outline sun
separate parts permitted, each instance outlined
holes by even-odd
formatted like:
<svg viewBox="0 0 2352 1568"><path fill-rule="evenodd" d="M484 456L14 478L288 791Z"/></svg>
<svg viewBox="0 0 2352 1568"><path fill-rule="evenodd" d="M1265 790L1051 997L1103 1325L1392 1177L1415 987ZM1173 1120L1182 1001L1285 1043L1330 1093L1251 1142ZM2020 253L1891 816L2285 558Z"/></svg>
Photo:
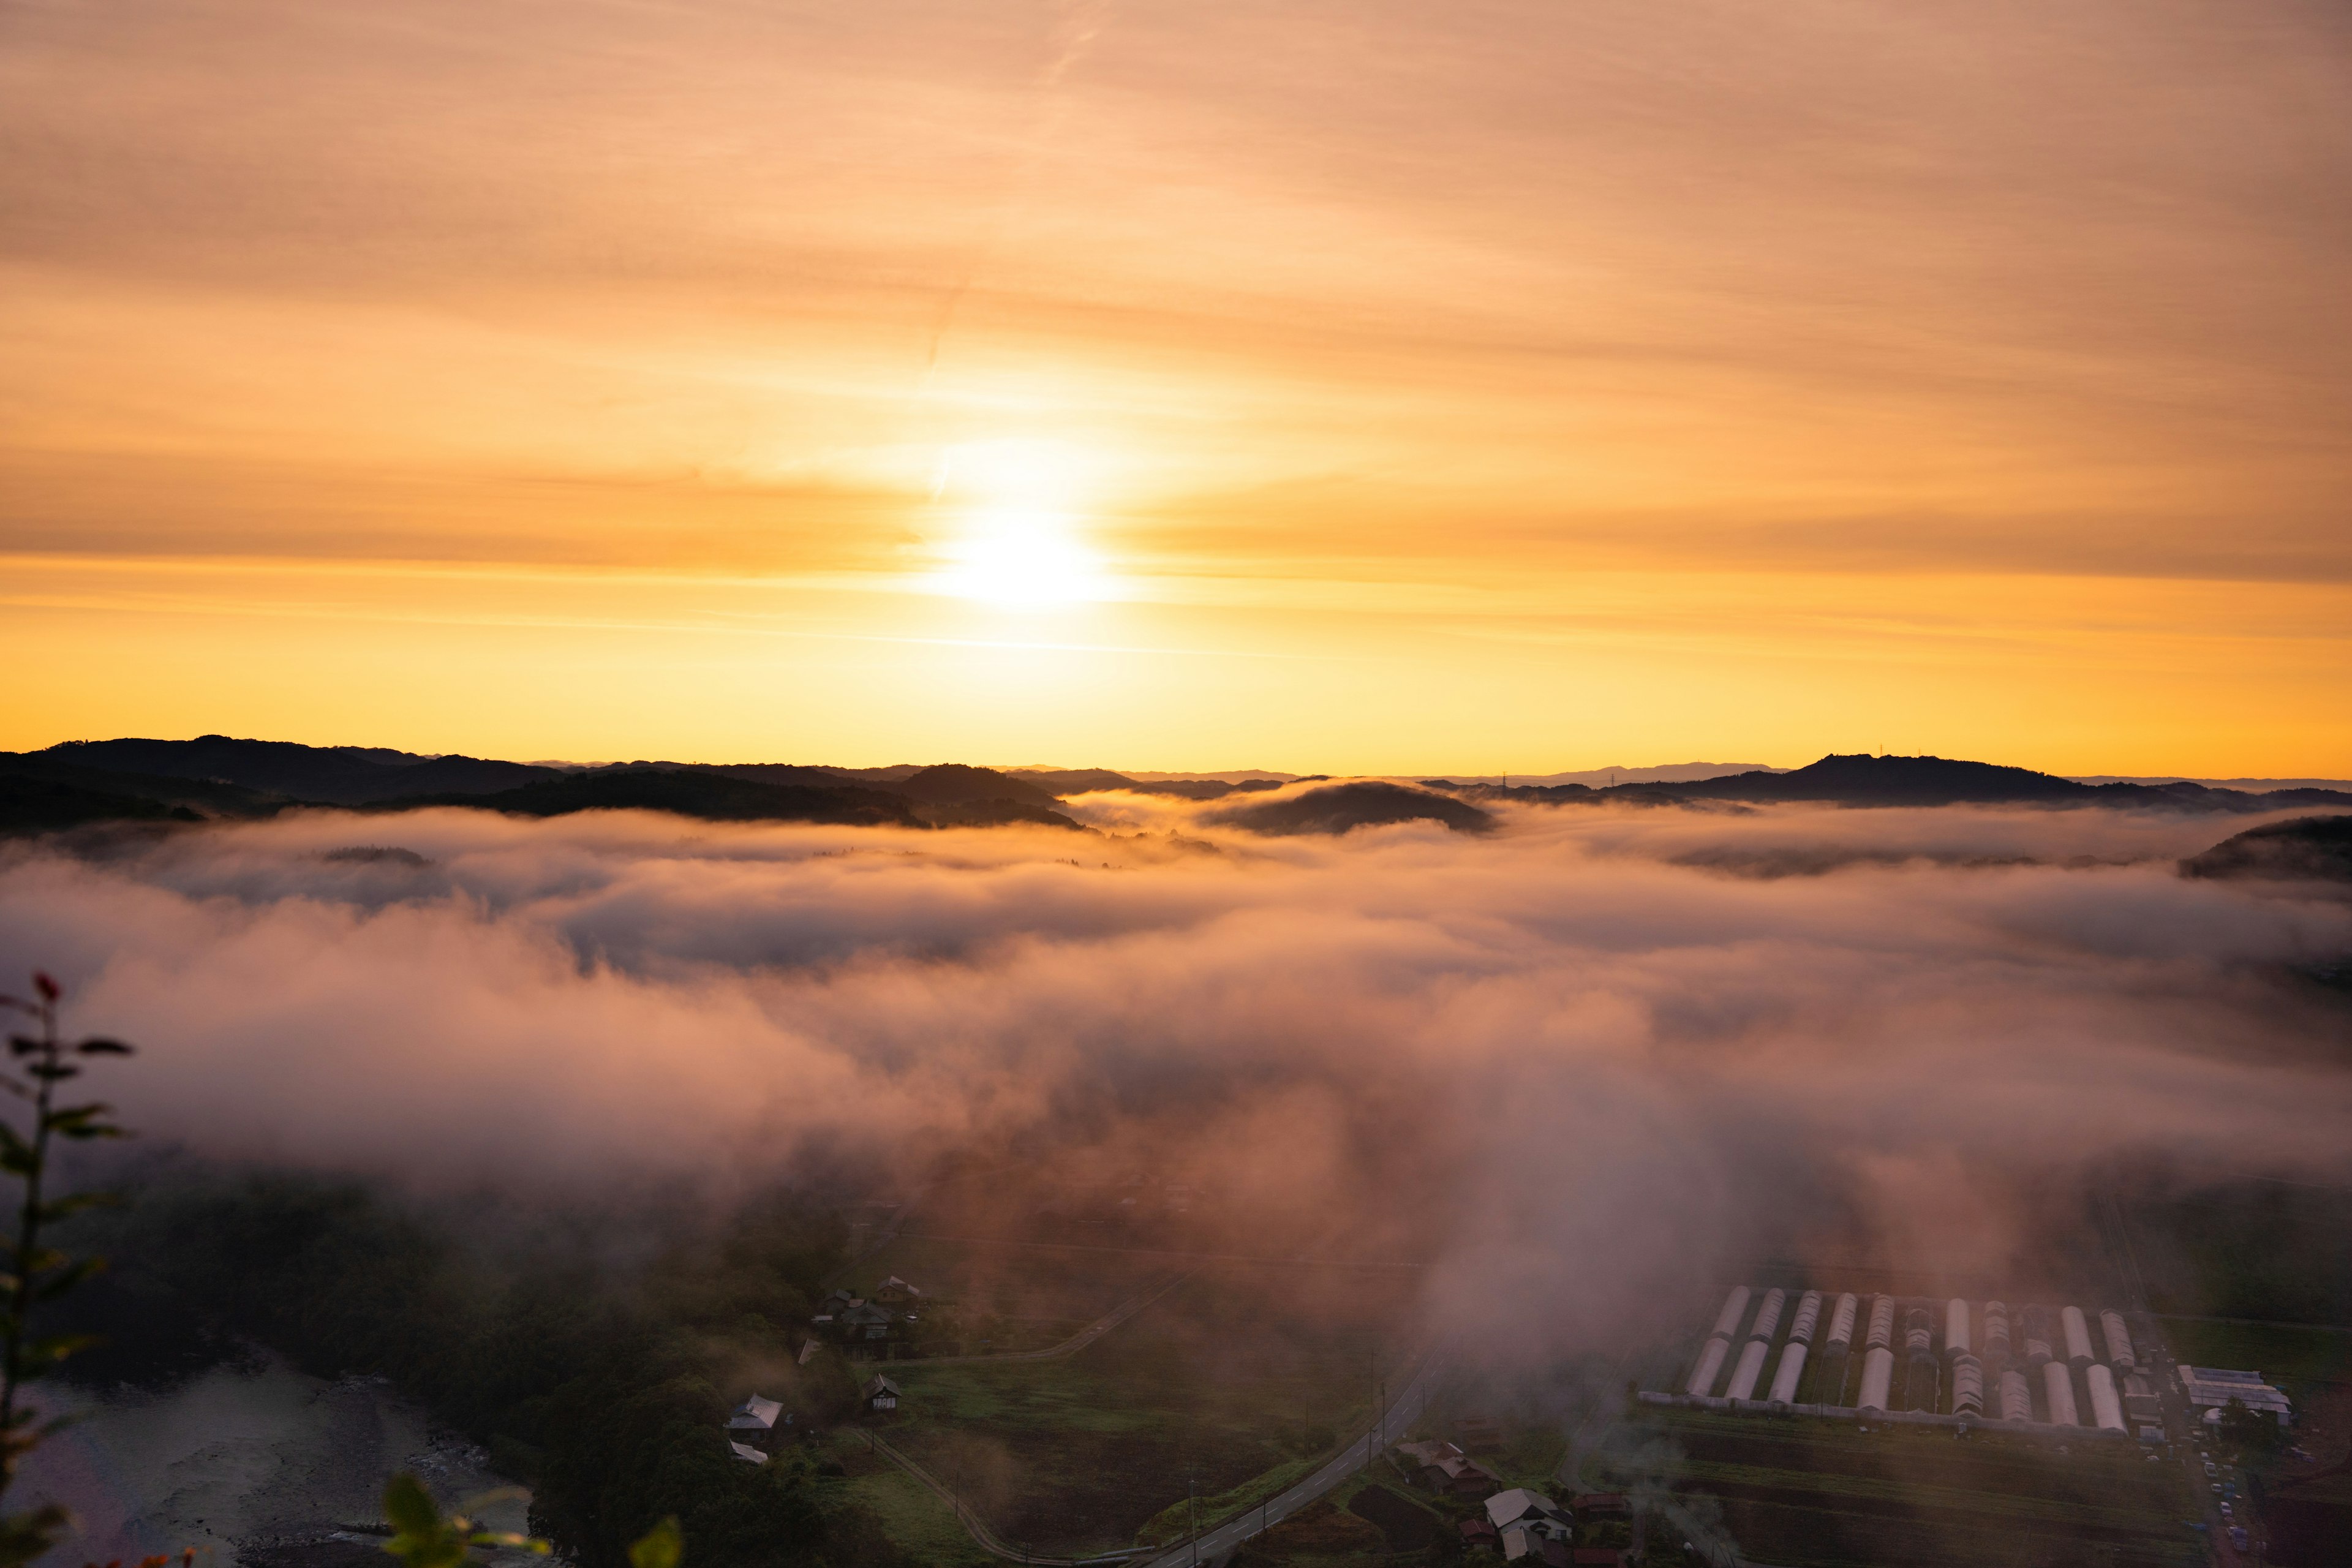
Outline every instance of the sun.
<svg viewBox="0 0 2352 1568"><path fill-rule="evenodd" d="M1018 506L983 508L968 517L966 534L948 550L950 562L942 584L952 595L1008 608L1031 609L1070 605L1101 597L1104 584L1100 562L1080 542L1066 519L1052 513Z"/></svg>
<svg viewBox="0 0 2352 1568"><path fill-rule="evenodd" d="M1086 545L1076 510L1094 466L1084 453L1055 442L997 439L950 447L941 453L934 497L954 509L958 535L944 550L948 566L937 581L948 594L1008 609L1036 609L1073 605L1107 596L1108 583L1102 561Z"/></svg>

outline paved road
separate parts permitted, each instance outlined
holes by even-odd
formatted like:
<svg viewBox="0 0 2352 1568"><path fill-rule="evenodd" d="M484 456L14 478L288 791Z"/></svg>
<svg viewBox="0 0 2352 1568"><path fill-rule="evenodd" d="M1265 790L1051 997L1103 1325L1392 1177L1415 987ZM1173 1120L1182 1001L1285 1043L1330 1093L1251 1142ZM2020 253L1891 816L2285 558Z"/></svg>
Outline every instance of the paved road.
<svg viewBox="0 0 2352 1568"><path fill-rule="evenodd" d="M1203 1532L1196 1542L1182 1544L1144 1564L1140 1568L1189 1568L1192 1563L1210 1563L1255 1535L1298 1511L1368 1465L1387 1446L1408 1432L1426 1406L1429 1393L1440 1371L1443 1351L1433 1350L1425 1355L1412 1378L1385 1410L1375 1426L1305 1479L1268 1501L1263 1510L1255 1508L1230 1522Z"/></svg>

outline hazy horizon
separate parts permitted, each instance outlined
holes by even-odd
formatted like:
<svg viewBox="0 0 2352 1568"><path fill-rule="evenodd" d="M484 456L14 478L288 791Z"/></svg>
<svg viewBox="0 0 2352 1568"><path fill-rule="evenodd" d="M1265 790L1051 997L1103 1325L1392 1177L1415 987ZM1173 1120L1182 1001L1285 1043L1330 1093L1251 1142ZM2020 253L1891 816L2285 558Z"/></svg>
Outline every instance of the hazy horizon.
<svg viewBox="0 0 2352 1568"><path fill-rule="evenodd" d="M1156 767L1236 756L1294 771L1504 771L1649 757L1892 752L1992 757L2061 773L2352 776L2351 347L2340 296L2352 173L2352 22L2333 4L1820 4L1742 7L1223 4L1169 14L1106 0L782 8L731 1L484 11L432 0L335 14L277 1L161 0L137 8L19 7L0 37L1 656L37 674L0 706L0 748L92 732L315 733L363 713L374 739L436 752L678 755L1117 755Z"/></svg>

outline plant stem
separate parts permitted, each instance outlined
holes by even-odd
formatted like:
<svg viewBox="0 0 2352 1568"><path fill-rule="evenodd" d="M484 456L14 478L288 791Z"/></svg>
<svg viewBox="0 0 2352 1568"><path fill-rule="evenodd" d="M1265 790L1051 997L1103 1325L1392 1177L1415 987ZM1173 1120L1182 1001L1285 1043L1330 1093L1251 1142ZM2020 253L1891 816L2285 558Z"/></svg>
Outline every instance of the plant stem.
<svg viewBox="0 0 2352 1568"><path fill-rule="evenodd" d="M35 1293L35 1256L38 1235L41 1186L50 1131L49 1113L57 1078L52 1074L37 1075L34 1134L14 1258L14 1286L5 1330L5 1345L0 1345L0 1440L14 1433L16 1401L22 1376L23 1348ZM37 1011L41 1025L41 1061L46 1068L56 1068L58 1055L55 1003L44 998ZM0 1479L0 1490L13 1475L13 1463Z"/></svg>

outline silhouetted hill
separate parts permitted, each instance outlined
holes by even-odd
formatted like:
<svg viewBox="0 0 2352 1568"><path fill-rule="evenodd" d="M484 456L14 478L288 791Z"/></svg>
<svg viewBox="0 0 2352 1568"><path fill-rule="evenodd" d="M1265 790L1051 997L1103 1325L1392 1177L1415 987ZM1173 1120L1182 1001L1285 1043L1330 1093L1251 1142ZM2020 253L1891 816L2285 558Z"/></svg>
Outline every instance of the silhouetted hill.
<svg viewBox="0 0 2352 1568"><path fill-rule="evenodd" d="M1456 832L1482 832L1493 827L1494 818L1481 808L1444 795L1385 782L1360 780L1307 791L1300 795L1226 808L1211 819L1267 835L1341 834L1354 827L1417 820L1433 820Z"/></svg>
<svg viewBox="0 0 2352 1568"><path fill-rule="evenodd" d="M1087 832L1082 824L1049 808L1014 800L992 799L975 801L956 801L916 804L915 811L921 818L937 827L987 827L1030 825Z"/></svg>
<svg viewBox="0 0 2352 1568"><path fill-rule="evenodd" d="M214 817L246 819L271 816L291 803L288 797L217 780L183 778L110 770L56 760L54 751L33 753L0 753L0 775L82 790L97 796L126 799L164 808L161 815L168 817L175 807L184 812L184 820ZM126 819L153 820L159 814L142 809L128 814Z"/></svg>
<svg viewBox="0 0 2352 1568"><path fill-rule="evenodd" d="M1002 801L1048 809L1058 803L1055 795L1045 788L986 768L955 763L929 765L908 776L879 786L915 801L929 804L965 804Z"/></svg>
<svg viewBox="0 0 2352 1568"><path fill-rule="evenodd" d="M2352 881L2352 815L2300 818L2252 829L2237 835L2181 863L2183 875L2199 878Z"/></svg>
<svg viewBox="0 0 2352 1568"><path fill-rule="evenodd" d="M771 784L710 770L675 770L630 768L566 775L492 794L450 794L408 796L369 803L372 810L394 811L439 806L472 807L534 816L551 816L600 809L650 810L715 821L796 821L852 825L928 826L906 799L855 784L818 786Z"/></svg>
<svg viewBox="0 0 2352 1568"><path fill-rule="evenodd" d="M0 835L37 834L107 821L199 821L198 814L184 806L169 805L158 801L55 780L0 773Z"/></svg>
<svg viewBox="0 0 2352 1568"><path fill-rule="evenodd" d="M487 793L564 776L559 769L452 755L432 758L382 748L325 747L208 735L189 741L133 739L66 742L34 755L108 771L183 778L219 780L304 801L347 805L419 793Z"/></svg>
<svg viewBox="0 0 2352 1568"><path fill-rule="evenodd" d="M2154 785L2126 784L2085 784L2070 779L2011 766L1940 758L1833 754L1800 769L1780 773L1755 773L1678 784L1644 784L1593 792L1593 799L1683 802L1704 801L1828 803L1853 806L1933 806L1969 804L2021 804L2059 806L2099 805L2220 813L2248 813L2308 805L2352 805L2352 794L2300 788L2258 794L2212 788L2186 783Z"/></svg>
<svg viewBox="0 0 2352 1568"><path fill-rule="evenodd" d="M1133 790L1140 787L1135 780L1112 771L1100 769L1042 770L1022 769L1010 771L1006 776L1034 784L1058 796L1101 791Z"/></svg>
<svg viewBox="0 0 2352 1568"><path fill-rule="evenodd" d="M865 782L856 775L841 769L815 765L769 763L747 763L743 764L708 764L708 770L772 784L833 787ZM675 769L693 764L655 764Z"/></svg>
<svg viewBox="0 0 2352 1568"><path fill-rule="evenodd" d="M2023 768L1939 758L1833 754L1788 773L1751 773L1703 781L1640 786L1690 799L1824 802L1855 805L1915 805L2077 801L2091 797L2095 787Z"/></svg>

